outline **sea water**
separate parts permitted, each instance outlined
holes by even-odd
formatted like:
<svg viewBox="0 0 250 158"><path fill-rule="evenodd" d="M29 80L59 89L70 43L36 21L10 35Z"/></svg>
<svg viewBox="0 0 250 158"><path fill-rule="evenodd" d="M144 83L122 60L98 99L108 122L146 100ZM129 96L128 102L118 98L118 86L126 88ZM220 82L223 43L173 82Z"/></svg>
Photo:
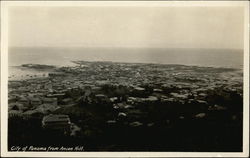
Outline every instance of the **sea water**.
<svg viewBox="0 0 250 158"><path fill-rule="evenodd" d="M51 47L10 47L8 53L9 77L16 78L22 76L26 76L30 74L44 75L44 72L31 71L26 69L21 69L15 66L17 66L30 63L35 64L42 64L60 66L70 66L74 65L71 61L79 60L90 61L110 61L114 62L137 63L147 63L170 64L193 65L197 66L208 67L217 67L234 68L243 69L243 50L221 49L196 49L186 48L188 49L180 48L113 48L83 48L79 47L75 48Z"/></svg>

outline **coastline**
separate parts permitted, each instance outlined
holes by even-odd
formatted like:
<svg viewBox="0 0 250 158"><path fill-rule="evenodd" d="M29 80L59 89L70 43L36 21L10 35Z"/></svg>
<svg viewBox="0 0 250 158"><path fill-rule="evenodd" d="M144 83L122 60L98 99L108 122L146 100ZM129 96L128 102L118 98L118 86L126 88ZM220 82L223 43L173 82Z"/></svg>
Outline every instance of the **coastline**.
<svg viewBox="0 0 250 158"><path fill-rule="evenodd" d="M22 80L36 78L41 78L48 77L48 74L52 72L56 71L61 68L66 66L51 65L35 64L32 65L47 66L51 66L51 68L41 69L43 68L29 67L25 67L21 65L17 66L9 66L9 80ZM243 67L238 68L232 67L220 67L210 66L192 65L172 64L152 63L136 63L122 62L102 61L89 61L80 60L76 61L70 61L75 65L67 66L65 67L76 67L82 64L82 65L92 63L114 64L136 65L140 66L149 65L153 66L156 65L167 67L182 67L195 68L219 69L231 71L240 71L240 73L243 69ZM19 70L20 74L18 76L16 72L12 72L12 70Z"/></svg>

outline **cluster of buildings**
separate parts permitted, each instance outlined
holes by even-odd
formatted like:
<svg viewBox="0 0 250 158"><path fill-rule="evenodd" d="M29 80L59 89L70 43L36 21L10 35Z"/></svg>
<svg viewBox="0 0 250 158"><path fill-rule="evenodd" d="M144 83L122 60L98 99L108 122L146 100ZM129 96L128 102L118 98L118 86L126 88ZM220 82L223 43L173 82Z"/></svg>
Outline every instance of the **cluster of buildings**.
<svg viewBox="0 0 250 158"><path fill-rule="evenodd" d="M16 115L28 116L39 113L45 116L56 110L61 108L73 106L81 100L87 104L110 104L117 113L117 117L112 120L107 120L107 124L113 124L120 120L131 116L130 126L140 126L144 124L136 119L146 117L146 111L139 105L144 105L171 104L175 103L182 104L190 103L208 105L209 103L207 98L210 93L215 93L219 89L223 90L226 96L230 92L234 92L242 96L242 73L236 70L221 72L219 68L207 68L178 65L137 64L133 63L92 62L78 61L76 66L72 67L62 67L57 69L47 77L43 78L34 78L26 80L13 81L9 81L9 101L8 105L10 117ZM221 105L210 105L209 110L222 110L226 108ZM197 113L196 117L206 117L201 113ZM152 121L146 125L153 126Z"/></svg>

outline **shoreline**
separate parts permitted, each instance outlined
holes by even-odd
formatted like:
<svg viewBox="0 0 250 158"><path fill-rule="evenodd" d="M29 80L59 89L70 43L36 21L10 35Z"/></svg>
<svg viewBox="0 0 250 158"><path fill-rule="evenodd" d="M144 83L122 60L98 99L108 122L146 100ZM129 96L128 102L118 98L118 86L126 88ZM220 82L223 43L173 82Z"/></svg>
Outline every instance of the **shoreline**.
<svg viewBox="0 0 250 158"><path fill-rule="evenodd" d="M235 72L239 71L242 72L243 68L223 67L204 66L192 65L175 64L171 64L151 63L131 63L123 62L103 61L86 61L81 60L77 61L70 61L75 65L69 66L58 66L54 65L36 64L30 64L35 66L33 67L25 67L23 66L24 64L17 66L9 66L9 69L12 68L18 69L20 71L26 72L25 76L30 76L30 74L32 74L32 77L23 77L19 76L16 78L20 78L21 77L23 79L10 79L11 76L13 76L13 74L8 76L9 79L7 80L13 81L17 81L30 79L41 78L47 78L49 74L49 73L58 71L59 70L62 68L68 68L81 67L81 65L101 64L112 64L116 65L123 64L130 66L154 66L173 67L184 67L190 69L212 69L216 70L217 69L221 69L226 71ZM41 69L36 68L36 65L43 66L50 66L54 68L46 69ZM35 76L38 74L38 75L36 78ZM27 72L31 72L31 73L27 73ZM41 76L44 75L46 76Z"/></svg>
<svg viewBox="0 0 250 158"><path fill-rule="evenodd" d="M140 65L156 65L173 66L184 66L191 67L208 68L221 68L230 69L241 70L243 69L243 65L239 67L229 66L215 66L217 65L205 66L205 65L203 66L199 64L192 64L194 65L188 64L180 64L164 63L146 62L126 62L110 61L106 60L108 61L103 60L105 61L98 60L94 61L80 60L73 60L69 62L72 63L76 65L80 65L79 64L75 62L92 63L106 63L119 64L123 64ZM56 69L62 67L72 67L75 65L70 65L64 66L48 64L40 64L26 63L29 64L45 66L53 66L55 70ZM22 64L20 65L9 65L8 67L25 68L30 69L28 68L30 67L22 67L22 65L26 65L27 64ZM31 69L35 70L37 68L30 68ZM41 70L43 69L38 69Z"/></svg>

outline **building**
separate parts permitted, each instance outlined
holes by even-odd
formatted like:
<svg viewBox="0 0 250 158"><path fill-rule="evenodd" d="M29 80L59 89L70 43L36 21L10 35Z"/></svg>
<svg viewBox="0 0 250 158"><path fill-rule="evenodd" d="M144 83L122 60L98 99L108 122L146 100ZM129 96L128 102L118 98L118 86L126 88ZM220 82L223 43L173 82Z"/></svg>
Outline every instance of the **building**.
<svg viewBox="0 0 250 158"><path fill-rule="evenodd" d="M65 94L66 93L57 93L53 94L49 94L48 93L47 98L57 98L58 100L62 100L64 98Z"/></svg>
<svg viewBox="0 0 250 158"><path fill-rule="evenodd" d="M108 102L109 100L109 99L106 95L102 94L96 94L95 96L95 100L97 103Z"/></svg>
<svg viewBox="0 0 250 158"><path fill-rule="evenodd" d="M21 97L19 101L17 102L23 105L25 107L30 107L30 103L29 99L25 97Z"/></svg>
<svg viewBox="0 0 250 158"><path fill-rule="evenodd" d="M49 114L51 115L44 116L42 120L42 127L46 129L57 130L61 131L68 133L70 132L70 128L71 124L70 119L68 115L57 115Z"/></svg>
<svg viewBox="0 0 250 158"><path fill-rule="evenodd" d="M34 98L30 99L30 104L33 106L37 106L42 104L42 101L38 98Z"/></svg>
<svg viewBox="0 0 250 158"><path fill-rule="evenodd" d="M57 98L43 98L42 100L44 105L45 104L53 105L57 106L57 102L58 102Z"/></svg>

